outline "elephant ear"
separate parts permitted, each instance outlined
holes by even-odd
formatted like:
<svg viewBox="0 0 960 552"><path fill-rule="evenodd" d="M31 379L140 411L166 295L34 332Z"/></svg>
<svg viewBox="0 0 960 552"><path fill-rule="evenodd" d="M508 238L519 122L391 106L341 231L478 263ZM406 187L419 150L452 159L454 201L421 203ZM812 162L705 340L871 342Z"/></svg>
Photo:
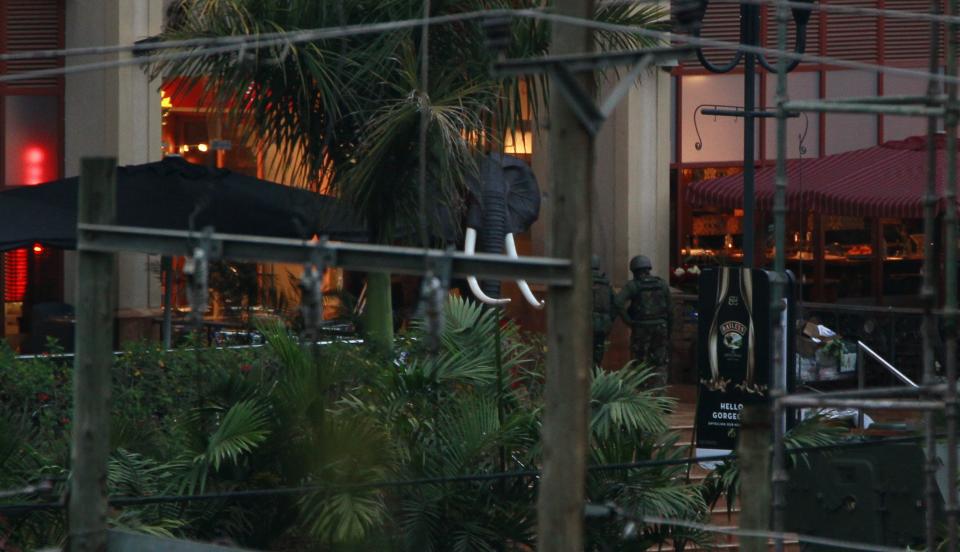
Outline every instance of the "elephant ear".
<svg viewBox="0 0 960 552"><path fill-rule="evenodd" d="M508 155L493 153L484 157L478 165L478 176L468 183L469 196L467 216L467 226L482 228L483 190L505 189L507 209L506 232L517 233L527 230L539 217L541 196L538 184L532 170L524 161Z"/></svg>
<svg viewBox="0 0 960 552"><path fill-rule="evenodd" d="M491 157L501 165L503 177L506 181L508 218L507 227L507 232L518 233L528 230L533 223L539 218L540 211L541 195L537 180L532 170L523 160L507 155L496 154Z"/></svg>

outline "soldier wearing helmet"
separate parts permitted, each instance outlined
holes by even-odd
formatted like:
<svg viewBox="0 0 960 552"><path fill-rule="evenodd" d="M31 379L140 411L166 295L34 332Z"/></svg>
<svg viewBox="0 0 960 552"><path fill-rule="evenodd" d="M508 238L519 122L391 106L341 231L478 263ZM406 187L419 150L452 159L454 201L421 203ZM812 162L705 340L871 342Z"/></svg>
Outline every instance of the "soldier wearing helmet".
<svg viewBox="0 0 960 552"><path fill-rule="evenodd" d="M593 354L594 365L601 365L605 351L606 340L616 316L614 305L615 299L613 289L607 277L600 269L600 258L594 254L591 258L592 289L593 297Z"/></svg>
<svg viewBox="0 0 960 552"><path fill-rule="evenodd" d="M631 259L629 266L634 278L625 284L615 298L615 304L617 311L631 328L631 348L634 360L645 363L656 371L659 380L656 384L665 385L667 381L669 354L670 333L672 318L669 287L664 280L651 274L652 264L648 256L638 255Z"/></svg>

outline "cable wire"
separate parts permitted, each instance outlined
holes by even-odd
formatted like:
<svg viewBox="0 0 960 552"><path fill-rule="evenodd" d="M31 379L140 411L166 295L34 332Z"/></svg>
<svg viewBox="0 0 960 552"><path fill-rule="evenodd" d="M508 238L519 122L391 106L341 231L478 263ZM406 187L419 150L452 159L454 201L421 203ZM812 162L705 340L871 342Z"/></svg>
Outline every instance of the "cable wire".
<svg viewBox="0 0 960 552"><path fill-rule="evenodd" d="M227 37L199 38L159 41L153 41L149 38L132 44L21 51L0 54L0 61L47 59L65 57L104 55L120 53L144 54L163 49L229 45L239 46L256 40L291 39L291 42L300 42L296 36L323 31L322 35L305 40L318 40L405 29L427 24L439 24L491 16L517 14L521 12L544 11L540 9L511 10L506 8L433 17L426 21L418 19L369 24L345 25L326 29L314 30L286 31L253 35L236 35ZM800 2L789 0L713 0L719 3L773 5L782 1L791 9L832 13L847 15L860 15L929 22L960 23L960 16L940 15L917 11L867 7L817 2ZM656 0L607 0L599 5L632 5L657 4Z"/></svg>
<svg viewBox="0 0 960 552"><path fill-rule="evenodd" d="M181 48L230 45L239 47L246 43L261 41L285 40L292 43L383 33L414 28L424 25L433 25L457 22L500 15L508 15L517 10L505 9L481 10L431 17L386 22L343 25L318 29L308 29L267 33L157 41L146 39L130 44L11 52L0 54L0 61L43 59L76 56L104 55L117 53L148 54L156 50ZM523 11L538 11L533 8Z"/></svg>
<svg viewBox="0 0 960 552"><path fill-rule="evenodd" d="M184 52L145 55L132 58L37 70L0 76L0 82L11 82L46 77L57 76L136 65L143 65L237 52L241 54L249 50L258 50L267 47L390 32L415 28L427 25L435 25L475 20L498 14L511 14L517 10L485 10L439 16L369 24L360 24L325 28L250 35L239 35L222 37L146 43L85 48L8 53L0 55L0 61L15 59L35 59L47 57L61 57L65 55L85 55L136 52L148 53L157 50L196 47L201 49ZM521 10L532 13L537 10Z"/></svg>
<svg viewBox="0 0 960 552"><path fill-rule="evenodd" d="M803 2L791 0L712 0L713 2L727 4L748 4L773 6L782 3L792 10L830 13L840 15L860 15L873 17L927 22L960 23L960 16L939 15L926 12L885 8L876 8L824 2ZM654 5L660 3L656 0L608 0L600 3L601 6L608 5L614 6L631 5Z"/></svg>
<svg viewBox="0 0 960 552"><path fill-rule="evenodd" d="M186 495L124 496L110 498L109 503L114 506L126 506L220 500L262 498L277 496L301 495L326 491L349 491L396 488L413 486L536 478L540 475L540 470L520 470L518 471L467 474L462 475L379 481L359 483L321 484L260 489L253 489ZM737 458L735 453L729 454L639 461L626 463L598 464L587 466L588 472L618 471L731 460ZM898 443L917 442L924 438L916 436L850 442L806 447L794 447L787 450L787 454L798 454L855 448L882 446ZM0 515L6 515L64 508L65 504L61 502L0 504Z"/></svg>
<svg viewBox="0 0 960 552"><path fill-rule="evenodd" d="M939 73L884 65L880 65L823 55L806 53L801 54L790 51L783 51L773 48L746 45L741 43L662 31L560 15L544 13L523 13L527 17L572 25L582 25L597 30L619 33L632 34L686 44L697 47L708 47L731 51L739 51L761 55L781 55L787 59L796 59L875 73L890 74L913 78L931 79L938 82L960 84L960 77L949 77Z"/></svg>
<svg viewBox="0 0 960 552"><path fill-rule="evenodd" d="M659 40L676 42L697 47L709 47L723 50L764 55L779 55L788 59L820 63L850 69L922 79L945 83L960 84L960 78L922 70L875 64L824 55L783 51L773 48L746 45L741 43L604 22L525 9L521 10L490 10L383 23L287 32L268 35L245 35L241 37L222 37L215 39L204 39L208 45L221 45L193 51L172 53L38 70L0 76L0 83L71 74L136 65L143 65L238 52L243 55L248 49L259 49L274 46L406 29L424 25L432 25L478 19L498 14L587 27L603 31L637 35ZM153 43L154 49L163 43Z"/></svg>
<svg viewBox="0 0 960 552"><path fill-rule="evenodd" d="M430 20L431 0L423 0L423 17L424 23L421 27L420 44L420 95L419 99L420 119L418 142L418 208L420 221L418 227L421 246L425 249L429 248L427 201L427 147L428 131L432 116L432 99L429 93L429 31L430 25L425 22Z"/></svg>
<svg viewBox="0 0 960 552"><path fill-rule="evenodd" d="M881 545L856 542L804 534L763 530L746 529L727 527L678 519L674 519L656 516L636 516L624 515L623 518L649 524L655 524L687 528L706 532L730 535L741 537L749 537L779 540L791 540L834 548L872 552L904 552L907 548L898 548Z"/></svg>

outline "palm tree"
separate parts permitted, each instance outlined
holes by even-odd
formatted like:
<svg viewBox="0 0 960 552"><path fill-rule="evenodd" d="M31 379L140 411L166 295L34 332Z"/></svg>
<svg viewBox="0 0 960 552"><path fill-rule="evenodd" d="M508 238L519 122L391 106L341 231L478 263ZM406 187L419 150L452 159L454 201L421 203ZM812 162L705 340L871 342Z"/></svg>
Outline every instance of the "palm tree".
<svg viewBox="0 0 960 552"><path fill-rule="evenodd" d="M532 470L541 464L539 440L542 408L543 365L513 324L500 329L500 377L493 342L499 324L496 311L453 296L447 302L439 349L432 354L424 345L427 329L416 323L408 339L397 344L404 361L385 365L367 350L344 348L326 349L312 353L300 347L282 328L264 328L270 349L283 362L276 373L278 385L268 379L263 386L274 411L270 440L245 457L250 470L265 472L269 463L284 485L305 481L329 483L332 489L307 496L298 502L292 532L316 539L333 549L435 550L522 550L534 545L536 477L522 477L500 481L455 481L391 487L364 486L378 481L454 477L469 474ZM617 372L596 372L591 388L591 459L595 464L681 457L686 451L674 445L679 437L667 429L666 417L675 402L649 386L652 370L632 364ZM613 501L636 512L697 520L707 510L699 488L682 482L683 466L657 466L591 474L589 498L598 503ZM614 522L595 529L590 542L600 549L654 545L678 538L665 527L645 527L639 542L620 543L620 528ZM250 395L234 392L233 400Z"/></svg>
<svg viewBox="0 0 960 552"><path fill-rule="evenodd" d="M480 23L473 21L431 26L426 49L422 43L419 28L273 47L244 54L212 55L159 63L154 69L159 74L195 77L207 96L232 109L233 117L264 145L276 146L288 176L310 188L329 182L330 189L353 202L378 244L413 240L422 219L434 236L444 235L439 228L459 226L458 208L463 202L465 181L474 169L474 156L486 148L499 148L504 131L520 123L524 93L534 106L544 105L545 81L535 78L497 79L488 70L494 54L486 47ZM427 3L432 17L499 8L542 8L544 0L370 0L178 0L163 39L232 36L407 20L422 17ZM513 20L509 57L531 57L545 54L549 46L549 25L531 18ZM371 333L388 346L392 341L388 275L368 277ZM626 25L664 26L664 11L653 4L608 4L597 9L597 18ZM428 196L434 203L430 206L418 202L419 134L422 120L427 123L426 142ZM597 33L598 48L613 49L646 45L651 41L633 34ZM421 56L429 57L427 88L422 89Z"/></svg>

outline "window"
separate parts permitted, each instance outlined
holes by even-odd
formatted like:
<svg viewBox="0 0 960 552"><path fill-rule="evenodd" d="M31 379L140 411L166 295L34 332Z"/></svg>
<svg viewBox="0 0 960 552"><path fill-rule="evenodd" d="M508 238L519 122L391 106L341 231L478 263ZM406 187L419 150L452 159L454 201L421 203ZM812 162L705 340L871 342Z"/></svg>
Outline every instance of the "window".
<svg viewBox="0 0 960 552"><path fill-rule="evenodd" d="M0 122L3 126L1 164L3 177L0 188L14 186L38 184L60 178L62 171L63 132L62 128L64 87L61 76L48 76L0 84ZM0 315L0 335L5 336L16 346L18 342L18 335L29 329L24 317L29 315L30 306L38 303L62 301L62 252L39 244L35 247L0 253L0 295L4 299ZM49 49L64 48L64 0L32 0L13 2L0 2L0 53ZM0 69L6 74L14 74L62 66L62 58L11 61L0 63Z"/></svg>

